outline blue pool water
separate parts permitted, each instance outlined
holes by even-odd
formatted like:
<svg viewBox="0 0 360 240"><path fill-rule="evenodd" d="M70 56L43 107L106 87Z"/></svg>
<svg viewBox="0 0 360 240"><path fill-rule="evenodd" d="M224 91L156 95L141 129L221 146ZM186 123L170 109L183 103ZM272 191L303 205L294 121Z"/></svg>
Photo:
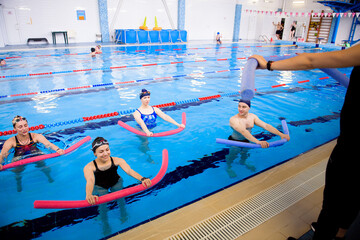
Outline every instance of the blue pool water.
<svg viewBox="0 0 360 240"><path fill-rule="evenodd" d="M257 92L252 102L251 111L264 121L280 129L283 117L288 123L291 141L279 147L266 149L241 149L215 143L215 138L227 138L231 133L229 118L237 113L237 102L239 95L230 95L240 89L242 69L246 62L245 58L254 54L269 56L308 52L328 51L309 47L271 46L256 44L190 45L176 45L119 47L115 46L104 47L102 55L92 58L87 54L88 48L52 49L0 53L0 57L16 57L7 60L8 65L0 70L0 97L0 132L12 130L11 119L18 114L27 117L30 126L45 124L45 129L37 131L62 148L77 141L82 137L89 136L93 139L100 135L109 140L112 156L123 157L134 170L147 177L154 177L161 166L161 152L165 147L169 152L169 165L166 176L159 184L147 191L125 198L125 205L119 206L115 201L106 205L107 217L100 213L97 206L83 209L59 210L33 209L34 200L74 200L85 199L85 181L82 169L86 164L94 159L89 142L70 154L44 161L45 165L29 164L23 169L0 171L2 186L0 201L0 235L8 239L62 239L100 239L128 229L174 210L239 182L333 139L339 135L339 115L346 90L333 79L319 79L327 76L319 70L291 72L267 71L257 70L256 83ZM91 116L134 109L140 106L138 94L142 88L151 90L151 105L176 102L175 106L161 109L180 123L182 111L187 113L187 125L185 130L176 135L159 138L151 138L145 141L117 125L119 119L134 127L135 123L128 114L85 122L68 122ZM254 128L253 133L256 137L271 141L280 139L259 128ZM176 127L159 119L155 132L160 132ZM125 186L137 184L136 180L126 175L119 168L119 174L123 177ZM201 101L197 98L218 95L222 97ZM50 75L29 76L28 74L54 72ZM75 90L68 88L108 84ZM11 96L17 94L38 92L38 94L22 96ZM0 145L11 136L0 136ZM340 69L344 73L349 74L351 69ZM288 84L283 87L272 87L280 84ZM72 72L84 69L93 69L88 71ZM142 66L154 63L158 65ZM111 69L120 66L127 67ZM122 84L116 83L134 81ZM309 82L297 83L305 80Z"/></svg>

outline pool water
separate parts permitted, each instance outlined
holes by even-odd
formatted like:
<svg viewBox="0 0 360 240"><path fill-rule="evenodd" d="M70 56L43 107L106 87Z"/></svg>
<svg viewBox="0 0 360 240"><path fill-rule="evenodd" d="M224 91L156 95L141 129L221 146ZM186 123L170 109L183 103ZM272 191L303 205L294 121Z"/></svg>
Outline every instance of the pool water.
<svg viewBox="0 0 360 240"><path fill-rule="evenodd" d="M44 124L45 128L36 132L44 135L55 144L62 148L71 145L82 137L89 136L93 139L99 136L105 137L110 143L111 154L124 159L134 170L147 177L154 177L160 169L162 148L169 150L169 164L167 173L161 182L147 191L125 198L122 203L112 202L107 204L81 209L56 210L48 209L33 209L34 200L85 200L85 181L82 168L95 158L91 150L91 141L85 144L71 154L43 161L43 165L29 164L20 169L10 169L0 173L2 188L0 200L0 235L8 239L100 239L129 229L235 184L338 137L339 131L339 115L346 89L319 70L290 72L257 70L256 75L256 95L252 102L251 112L258 115L260 119L281 130L281 119L286 119L292 140L280 147L264 149L243 149L215 143L215 138L227 138L231 133L229 118L237 113L237 104L241 82L242 69L246 62L246 57L256 54L268 56L308 52L319 52L328 50L308 47L280 46L257 44L243 44L237 43L218 46L211 44L194 44L150 46L104 46L102 54L92 58L87 54L88 48L50 49L1 53L0 58L9 57L7 66L0 69L0 104L2 110L0 114L0 132L12 130L11 121L16 114L27 117L30 126ZM117 125L119 119L134 127L136 122L127 113L140 106L139 93L142 88L151 90L151 105L175 102L175 106L161 108L164 112L180 123L182 111L187 114L187 125L185 130L173 136L143 139ZM252 133L258 138L271 141L280 139L255 126ZM78 119L114 112L121 113L116 116L83 122ZM161 132L177 127L159 119L155 132ZM138 184L136 180L128 176L119 168L119 173L124 181L124 187ZM0 136L0 145L11 136ZM351 68L339 69L349 76ZM222 96L200 101L199 97Z"/></svg>

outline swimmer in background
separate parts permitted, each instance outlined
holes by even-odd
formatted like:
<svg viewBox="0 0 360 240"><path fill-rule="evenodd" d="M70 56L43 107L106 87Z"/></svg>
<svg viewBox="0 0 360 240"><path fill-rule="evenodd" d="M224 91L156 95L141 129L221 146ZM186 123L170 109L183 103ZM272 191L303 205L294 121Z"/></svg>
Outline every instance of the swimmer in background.
<svg viewBox="0 0 360 240"><path fill-rule="evenodd" d="M11 162L14 162L26 158L26 155L35 154L42 155L43 153L37 148L36 144L41 143L47 148L49 148L55 151L62 156L64 154L64 150L58 147L47 140L43 135L35 133L29 133L28 123L26 118L18 115L12 119L13 128L17 133L17 135L5 141L2 148L0 155L0 171L3 167L1 163L3 163L4 159L8 157L10 149L14 148L15 150L14 157ZM25 169L24 166L18 166L12 171L16 173L16 176L18 192L20 192L22 188L21 185L21 172ZM46 168L45 163L42 161L35 163L37 167L42 169L42 170L48 178L49 182L53 182L53 180L50 176L50 169Z"/></svg>
<svg viewBox="0 0 360 240"><path fill-rule="evenodd" d="M93 57L97 55L95 54L101 54L102 53L101 49L101 45L97 45L95 48L91 48L91 53L89 54Z"/></svg>
<svg viewBox="0 0 360 240"><path fill-rule="evenodd" d="M281 40L282 39L283 27L281 23L279 21L278 24L275 24L273 21L273 25L276 26L276 36L278 40Z"/></svg>
<svg viewBox="0 0 360 240"><path fill-rule="evenodd" d="M5 59L0 59L0 66L5 66L6 64L6 63Z"/></svg>
<svg viewBox="0 0 360 240"><path fill-rule="evenodd" d="M173 124L179 127L185 128L185 126L186 125L177 123L176 121L166 114L162 112L159 108L150 106L149 104L150 100L150 91L145 90L147 89L142 89L141 93L140 94L141 105L133 114L134 117L136 121L141 128L146 134L147 136L151 136L154 134L150 130L156 126L156 122L157 116L158 116L164 120Z"/></svg>
<svg viewBox="0 0 360 240"><path fill-rule="evenodd" d="M260 120L257 115L249 112L251 105L251 101L239 99L238 109L239 113L230 118L230 125L234 131L228 139L231 140L246 142L252 142L256 144L260 144L263 149L269 147L269 143L266 141L260 141L255 138L251 133L252 128L256 125L272 133L288 140L289 142L290 138L289 135L282 133L272 126Z"/></svg>
<svg viewBox="0 0 360 240"><path fill-rule="evenodd" d="M293 40L294 36L295 38L296 28L296 21L294 21L291 26L290 35L290 40Z"/></svg>
<svg viewBox="0 0 360 240"><path fill-rule="evenodd" d="M141 182L146 189L152 185L151 180L142 176L133 170L131 168L124 159L116 157L111 157L111 154L108 141L101 137L97 137L92 144L92 150L96 158L96 159L88 163L83 169L86 182L86 199L89 204L93 205L99 200L99 196L107 195L109 192L115 192L123 189L123 180L119 175L117 171L119 166L125 173ZM107 215L108 209L106 204L101 204L98 209L99 209L100 218L103 223L103 234L108 236L111 232L111 230ZM117 200L120 212L120 218L121 222L125 222L128 219L126 211L124 198L122 198Z"/></svg>
<svg viewBox="0 0 360 240"><path fill-rule="evenodd" d="M222 36L221 37L220 32L217 32L216 39L217 44L222 44L221 38Z"/></svg>

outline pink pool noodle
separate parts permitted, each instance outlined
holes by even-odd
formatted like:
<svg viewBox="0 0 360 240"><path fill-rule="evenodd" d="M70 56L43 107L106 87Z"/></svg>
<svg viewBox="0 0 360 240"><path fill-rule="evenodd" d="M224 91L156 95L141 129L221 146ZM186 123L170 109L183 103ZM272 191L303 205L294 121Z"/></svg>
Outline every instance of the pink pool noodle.
<svg viewBox="0 0 360 240"><path fill-rule="evenodd" d="M36 200L34 203L34 208L53 209L77 208L80 208L92 206L85 200L66 201L44 200ZM95 205L105 203L119 199L148 189L141 184L135 186L101 196L99 198ZM167 170L168 164L168 152L165 148L162 152L162 164L160 169L156 176L151 180L152 184L150 188L157 184L164 176Z"/></svg>
<svg viewBox="0 0 360 240"><path fill-rule="evenodd" d="M60 154L56 153L52 153L50 154L42 155L28 158L11 163L4 165L3 164L3 170L16 167L22 165L39 161L60 156ZM81 140L68 148L65 151L64 149L65 154L69 153L73 151L82 145L86 142L90 140L91 140L91 136L87 136Z"/></svg>
<svg viewBox="0 0 360 240"><path fill-rule="evenodd" d="M184 130L184 128L179 127L179 128L172 130L158 133L154 133L151 137L160 137L172 135L180 132ZM143 132L132 127L125 123L121 121L118 121L118 124L129 131L142 136L147 136L146 133ZM182 124L186 125L186 114L184 111L182 114Z"/></svg>

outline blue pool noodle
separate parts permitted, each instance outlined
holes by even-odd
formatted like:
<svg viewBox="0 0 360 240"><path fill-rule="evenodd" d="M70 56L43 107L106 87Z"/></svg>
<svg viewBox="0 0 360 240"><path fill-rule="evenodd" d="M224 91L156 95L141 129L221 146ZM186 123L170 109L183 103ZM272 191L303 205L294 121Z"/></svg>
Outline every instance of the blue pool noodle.
<svg viewBox="0 0 360 240"><path fill-rule="evenodd" d="M321 70L327 74L331 77L336 80L342 85L347 88L349 84L349 78L347 77L337 69L333 68L323 68L319 70Z"/></svg>
<svg viewBox="0 0 360 240"><path fill-rule="evenodd" d="M255 93L255 71L258 65L258 63L256 59L250 58L252 59L249 59L244 67L242 75L241 87L240 91L241 95L241 98L246 100L250 100L254 97ZM333 68L323 68L319 70L321 70L336 80L342 85L347 88L349 84L349 78L347 77L337 69ZM297 55L291 55L287 56L283 56L275 57L271 58L272 61L278 61L294 57ZM267 61L271 59L269 57L264 59L268 60Z"/></svg>
<svg viewBox="0 0 360 240"><path fill-rule="evenodd" d="M249 148L261 148L261 145L259 144L249 143L231 140L216 138L216 143L224 144L232 146L242 147ZM284 144L284 143L288 141L285 139L282 139L272 142L269 143L269 147L276 147ZM287 124L285 120L282 120L281 123L282 123L283 133L285 134L289 134L289 132Z"/></svg>

